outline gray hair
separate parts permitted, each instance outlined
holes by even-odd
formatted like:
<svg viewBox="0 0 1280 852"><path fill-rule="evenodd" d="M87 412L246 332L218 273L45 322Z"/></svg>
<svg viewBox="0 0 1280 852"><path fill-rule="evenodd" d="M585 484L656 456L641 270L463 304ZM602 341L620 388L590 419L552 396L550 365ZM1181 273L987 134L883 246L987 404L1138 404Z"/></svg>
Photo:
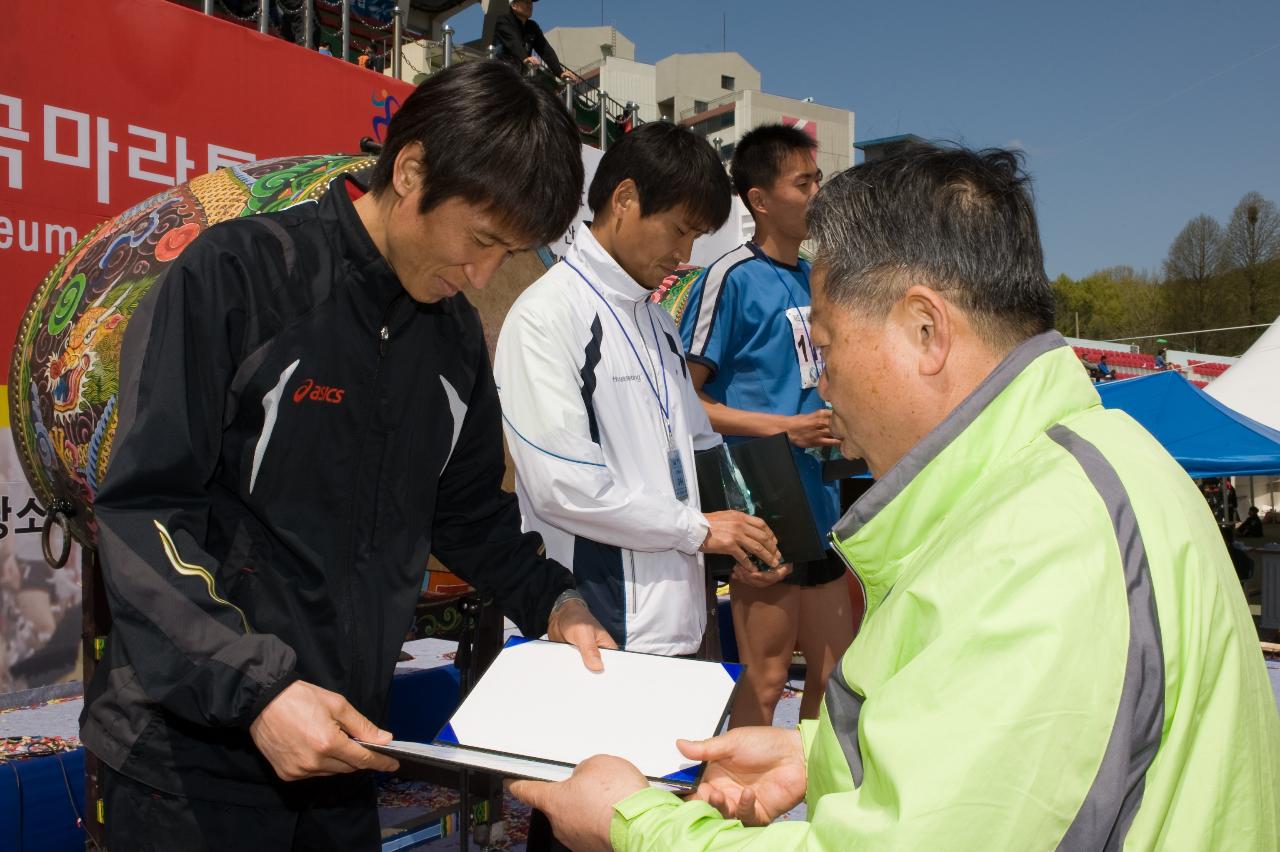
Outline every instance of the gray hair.
<svg viewBox="0 0 1280 852"><path fill-rule="evenodd" d="M885 316L912 283L922 283L944 293L971 317L980 336L1000 350L1053 327L1055 299L1043 266L1043 254L1027 178L1018 153L996 149L981 151L916 144L897 155L846 170L827 183L816 196L808 212L809 237L816 243L816 263L825 268L827 297L844 307L879 318Z"/></svg>

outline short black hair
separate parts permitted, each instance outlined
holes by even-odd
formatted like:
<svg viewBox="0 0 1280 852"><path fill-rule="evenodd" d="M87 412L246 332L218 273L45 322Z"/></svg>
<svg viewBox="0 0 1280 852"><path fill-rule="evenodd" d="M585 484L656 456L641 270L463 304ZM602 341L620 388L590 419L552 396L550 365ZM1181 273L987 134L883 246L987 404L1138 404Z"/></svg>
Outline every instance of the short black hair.
<svg viewBox="0 0 1280 852"><path fill-rule="evenodd" d="M709 231L718 230L728 218L731 207L731 189L729 179L717 154L708 142L688 129L668 122L651 122L639 126L625 135L608 149L598 166L588 192L588 205L594 215L600 216L618 185L627 179L633 180L637 187L641 216L650 216L678 207L686 208L696 227Z"/></svg>
<svg viewBox="0 0 1280 852"><path fill-rule="evenodd" d="M515 69L502 61L474 61L456 65L433 74L406 99L389 123L386 139L369 181L376 195L390 186L396 157L407 144L421 143L425 150L427 188L419 207L423 214L453 196L489 208L505 226L540 245L554 241L567 230L579 208L584 175L578 130L563 104L548 91L526 81Z"/></svg>
<svg viewBox="0 0 1280 852"><path fill-rule="evenodd" d="M796 127L779 124L768 124L752 129L737 142L731 161L730 172L734 189L747 209L751 210L748 194L751 188L768 189L774 185L787 158L796 151L811 152L816 151L818 147L816 140Z"/></svg>
<svg viewBox="0 0 1280 852"><path fill-rule="evenodd" d="M997 149L977 151L956 147L916 143L889 157L859 165L835 176L816 195L807 214L809 232L816 245L816 264L826 268L828 298L847 307L883 317L914 280L943 291L972 318L977 332L994 348L1004 350L1054 326L1054 297L1047 276L1030 187L1019 152Z"/></svg>

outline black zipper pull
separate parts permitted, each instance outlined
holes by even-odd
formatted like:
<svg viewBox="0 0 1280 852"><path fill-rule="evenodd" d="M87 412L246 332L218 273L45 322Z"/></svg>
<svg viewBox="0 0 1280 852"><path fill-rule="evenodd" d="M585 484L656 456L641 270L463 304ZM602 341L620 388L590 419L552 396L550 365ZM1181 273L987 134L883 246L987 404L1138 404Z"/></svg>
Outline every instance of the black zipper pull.
<svg viewBox="0 0 1280 852"><path fill-rule="evenodd" d="M383 325L379 331L379 351L381 356L385 357L388 352L390 337L390 330L388 325Z"/></svg>

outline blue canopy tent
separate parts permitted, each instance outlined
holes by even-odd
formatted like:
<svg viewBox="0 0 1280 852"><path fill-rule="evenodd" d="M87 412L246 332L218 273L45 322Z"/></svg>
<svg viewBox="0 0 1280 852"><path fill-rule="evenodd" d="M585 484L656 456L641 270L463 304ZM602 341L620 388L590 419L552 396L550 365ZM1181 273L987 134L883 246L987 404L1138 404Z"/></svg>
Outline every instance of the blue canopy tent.
<svg viewBox="0 0 1280 852"><path fill-rule="evenodd" d="M1203 478L1280 473L1280 432L1258 423L1218 402L1175 372L1162 372L1135 378L1099 384L1097 389L1105 407L1125 411L1151 433L1193 478Z"/></svg>

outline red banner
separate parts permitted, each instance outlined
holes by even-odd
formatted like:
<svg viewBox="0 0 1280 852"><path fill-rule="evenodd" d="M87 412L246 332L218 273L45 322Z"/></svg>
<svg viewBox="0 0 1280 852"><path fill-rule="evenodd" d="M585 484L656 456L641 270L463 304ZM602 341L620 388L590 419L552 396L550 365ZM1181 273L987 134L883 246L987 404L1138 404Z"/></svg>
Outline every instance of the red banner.
<svg viewBox="0 0 1280 852"><path fill-rule="evenodd" d="M272 157L313 153L357 152L361 137L381 139L389 117L413 86L163 0L49 0L6 4L0 19L0 269L0 351L8 352L29 296L61 255L97 223L166 188L222 166Z"/></svg>

